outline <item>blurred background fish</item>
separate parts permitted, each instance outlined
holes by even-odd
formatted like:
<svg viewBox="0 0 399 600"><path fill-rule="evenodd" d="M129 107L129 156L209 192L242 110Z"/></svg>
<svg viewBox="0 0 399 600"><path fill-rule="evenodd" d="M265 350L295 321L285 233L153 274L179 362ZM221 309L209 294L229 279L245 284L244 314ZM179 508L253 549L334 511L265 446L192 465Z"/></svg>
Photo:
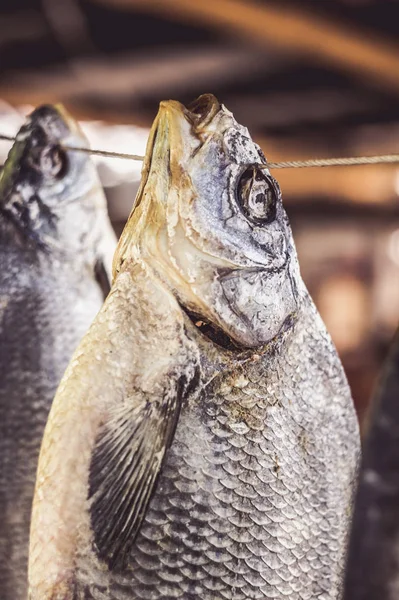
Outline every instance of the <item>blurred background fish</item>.
<svg viewBox="0 0 399 600"><path fill-rule="evenodd" d="M95 168L88 154L63 149L62 144L80 146L88 144L76 123L61 107L43 106L34 111L19 132L0 177L0 428L0 595L3 600L25 600L27 591L27 562L30 516L39 449L48 412L58 383L75 348L101 306L109 288L109 272L115 244L115 237L108 219L105 198Z"/></svg>
<svg viewBox="0 0 399 600"><path fill-rule="evenodd" d="M398 598L399 588L399 543L398 538L399 516L399 329L384 367L384 371L373 402L367 429L359 487L356 500L348 563L348 569L344 600L376 600L381 598L392 600Z"/></svg>
<svg viewBox="0 0 399 600"><path fill-rule="evenodd" d="M144 154L146 137L160 100L174 98L186 103L201 93L212 92L247 126L270 160L396 153L399 147L399 84L398 3L394 0L214 0L210 2L187 0L3 0L0 11L0 48L2 56L0 71L0 133L14 134L24 113L40 103L62 101L80 121L93 146L117 151ZM399 165L375 165L371 166L273 171L280 183L299 255L302 275L335 342L347 373L361 418L399 318ZM139 183L141 163L97 157L97 165L107 196L112 222L119 235L126 220ZM4 158L8 148L6 142L0 142L0 153Z"/></svg>

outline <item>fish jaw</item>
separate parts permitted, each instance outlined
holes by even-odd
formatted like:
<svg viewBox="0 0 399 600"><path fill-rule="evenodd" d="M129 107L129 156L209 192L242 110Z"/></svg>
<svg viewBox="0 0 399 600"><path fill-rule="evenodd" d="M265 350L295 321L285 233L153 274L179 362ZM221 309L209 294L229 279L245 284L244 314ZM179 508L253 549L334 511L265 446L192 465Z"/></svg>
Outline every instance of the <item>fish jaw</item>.
<svg viewBox="0 0 399 600"><path fill-rule="evenodd" d="M287 318L296 313L300 283L295 248L277 184L263 167L260 176L274 188L275 218L266 223L248 220L237 201L237 188L248 165L255 169L265 160L259 149L252 141L247 130L236 122L232 114L210 94L199 98L190 109L175 101L162 102L149 136L141 183L133 210L121 238L114 260L114 273L118 272L125 261L144 261L173 292L183 307L224 332L239 346L254 347L263 345L277 335ZM258 301L257 305L250 299L256 296ZM230 293L234 282L234 294Z"/></svg>

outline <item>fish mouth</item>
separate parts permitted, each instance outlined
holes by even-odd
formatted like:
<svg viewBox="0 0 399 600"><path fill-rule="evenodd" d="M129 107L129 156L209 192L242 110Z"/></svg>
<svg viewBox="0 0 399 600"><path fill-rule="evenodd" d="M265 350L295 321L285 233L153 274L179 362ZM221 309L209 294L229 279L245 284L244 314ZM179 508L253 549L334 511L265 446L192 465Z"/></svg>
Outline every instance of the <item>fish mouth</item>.
<svg viewBox="0 0 399 600"><path fill-rule="evenodd" d="M76 134L79 139L82 135L78 125L61 104L56 105L43 105L35 109L28 117L27 121L21 128L16 137L16 141L28 144L33 148L62 144Z"/></svg>
<svg viewBox="0 0 399 600"><path fill-rule="evenodd" d="M216 115L221 110L221 105L217 99L213 94L203 94L186 107L182 103L173 100L163 101L160 104L159 111L153 126L146 154L149 159L147 167L149 170L153 165L155 159L172 162L174 156L182 158L182 133L189 128L192 135L200 141L204 128L211 123Z"/></svg>
<svg viewBox="0 0 399 600"><path fill-rule="evenodd" d="M20 183L24 182L34 187L39 187L46 177L60 179L65 175L68 169L68 152L63 148L63 144L73 139L74 145L81 140L83 144L82 135L76 136L78 130L76 124L61 105L42 105L33 111L17 134L15 143L10 152L5 168L5 175L10 174L16 164L20 165L8 182L13 184L16 177ZM4 176L3 181L8 178Z"/></svg>
<svg viewBox="0 0 399 600"><path fill-rule="evenodd" d="M192 143L194 137L197 143L201 143L201 135L220 110L221 106L219 102L215 96L211 94L203 94L193 101L187 107L178 101L170 100L161 102L155 125L155 129L153 140L152 155L161 156L170 162L183 158L183 151L188 149L184 146L182 138L190 139ZM188 129L190 130L190 136L182 136ZM161 154L167 148L168 152Z"/></svg>
<svg viewBox="0 0 399 600"><path fill-rule="evenodd" d="M186 106L179 102L173 100L163 101L160 103L159 116L167 115L167 116L171 121L179 115L183 115L194 129L196 131L200 130L211 122L221 108L221 105L216 97L213 94L207 93L200 96Z"/></svg>
<svg viewBox="0 0 399 600"><path fill-rule="evenodd" d="M196 129L203 127L210 123L222 107L221 106L215 95L207 93L200 96L185 108L185 115L192 123Z"/></svg>

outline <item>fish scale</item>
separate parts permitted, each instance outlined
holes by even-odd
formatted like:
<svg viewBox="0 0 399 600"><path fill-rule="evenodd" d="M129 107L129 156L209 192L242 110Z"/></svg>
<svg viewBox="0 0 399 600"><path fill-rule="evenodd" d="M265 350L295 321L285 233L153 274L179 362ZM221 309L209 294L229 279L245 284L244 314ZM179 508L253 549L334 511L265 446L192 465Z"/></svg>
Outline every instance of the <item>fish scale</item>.
<svg viewBox="0 0 399 600"><path fill-rule="evenodd" d="M51 401L70 357L102 302L102 292L95 280L83 280L78 272L74 277L69 265L63 268L48 261L34 267L26 255L26 262L21 259L21 253L7 255L3 250L1 259L4 267L0 276L0 289L6 290L12 300L1 312L0 335L2 348L6 348L8 352L0 351L0 371L1 375L0 404L2 411L0 423L1 456L0 461L0 505L1 523L0 582L3 599L23 598L26 593L26 581L22 574L27 572L30 515L40 444ZM64 301L71 295L71 287L76 286L78 297L86 298L83 306ZM18 272L28 270L31 280L21 287L18 283ZM63 340L61 349L57 348L57 339ZM15 575L10 575L11 564Z"/></svg>
<svg viewBox="0 0 399 600"><path fill-rule="evenodd" d="M356 423L351 417L346 398L334 393L346 383L342 369L327 363L332 344L326 333L317 329L306 314L315 312L306 298L303 313L308 335L306 354L300 353L298 347L302 342L295 329L286 335L280 349L262 357L262 361L247 365L245 384L237 378L238 387L234 385L234 374L228 369L214 380L206 396L200 395L188 398L182 408L178 428L157 486L122 578L129 586L118 584L117 573L109 588L109 597L121 600L150 600L179 598L213 600L217 597L233 600L283 597L298 599L338 597L330 591L342 568L354 472L349 472L340 480L337 474L348 459L347 452L357 452L346 447L345 440L356 435ZM76 598L102 599L104 595L93 585L78 584ZM307 378L299 377L295 395L284 393L284 381L290 381L300 364ZM327 362L322 376L312 358L314 352L322 353ZM91 566L86 573L83 560L78 580L95 579ZM331 452L324 441L336 436L335 452ZM256 397L249 392L254 381L257 385ZM336 477L336 483L330 487L325 480Z"/></svg>

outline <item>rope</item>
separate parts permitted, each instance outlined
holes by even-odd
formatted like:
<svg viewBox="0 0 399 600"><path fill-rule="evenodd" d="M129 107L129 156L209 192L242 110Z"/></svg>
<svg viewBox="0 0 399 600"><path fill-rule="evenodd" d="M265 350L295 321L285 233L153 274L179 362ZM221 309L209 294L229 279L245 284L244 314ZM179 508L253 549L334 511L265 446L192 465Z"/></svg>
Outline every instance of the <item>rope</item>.
<svg viewBox="0 0 399 600"><path fill-rule="evenodd" d="M399 154L391 154L387 155L366 156L354 157L333 158L317 159L312 159L292 161L272 162L266 163L263 168L277 169L288 168L303 168L318 167L341 166L365 165L376 164L388 164L399 163ZM66 150L82 152L94 155L113 158L117 158L138 161L143 161L145 156L96 149L68 146L63 146ZM0 134L0 140L15 141L16 137Z"/></svg>

